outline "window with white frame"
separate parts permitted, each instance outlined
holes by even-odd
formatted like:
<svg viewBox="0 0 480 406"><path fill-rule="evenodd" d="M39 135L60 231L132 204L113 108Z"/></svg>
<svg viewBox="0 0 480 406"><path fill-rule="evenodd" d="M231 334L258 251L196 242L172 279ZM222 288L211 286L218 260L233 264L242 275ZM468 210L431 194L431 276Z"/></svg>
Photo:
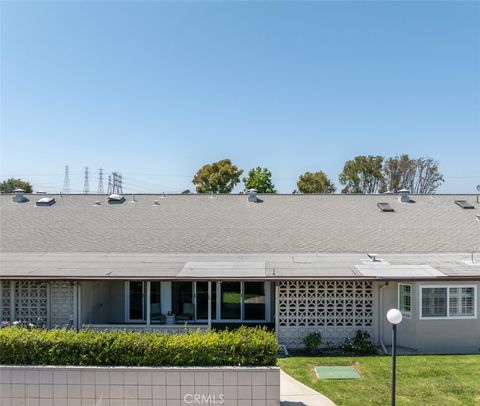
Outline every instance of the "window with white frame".
<svg viewBox="0 0 480 406"><path fill-rule="evenodd" d="M398 307L402 314L406 318L411 318L412 294L412 285L406 284L398 284Z"/></svg>
<svg viewBox="0 0 480 406"><path fill-rule="evenodd" d="M421 311L420 316L423 319L448 318L476 318L476 286L421 286Z"/></svg>

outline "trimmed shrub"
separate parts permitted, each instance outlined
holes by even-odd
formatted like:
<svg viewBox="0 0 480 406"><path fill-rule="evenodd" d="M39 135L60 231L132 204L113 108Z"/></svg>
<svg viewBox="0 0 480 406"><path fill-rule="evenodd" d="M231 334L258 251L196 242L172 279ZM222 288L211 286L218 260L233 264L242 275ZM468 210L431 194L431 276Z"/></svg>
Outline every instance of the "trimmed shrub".
<svg viewBox="0 0 480 406"><path fill-rule="evenodd" d="M241 327L234 331L211 331L205 332L197 331L184 334L168 334L157 332L102 331L84 330L79 332L62 329L47 330L43 329L29 329L18 327L0 328L0 364L19 365L62 365L107 366L272 366L276 364L279 346L274 334L263 328Z"/></svg>
<svg viewBox="0 0 480 406"><path fill-rule="evenodd" d="M320 351L320 347L322 343L322 338L321 333L317 332L313 332L304 337L303 342L305 346L308 353L312 355Z"/></svg>
<svg viewBox="0 0 480 406"><path fill-rule="evenodd" d="M351 339L346 339L341 348L346 352L361 355L375 354L378 352L376 346L372 343L370 335L367 331L358 330L355 336Z"/></svg>

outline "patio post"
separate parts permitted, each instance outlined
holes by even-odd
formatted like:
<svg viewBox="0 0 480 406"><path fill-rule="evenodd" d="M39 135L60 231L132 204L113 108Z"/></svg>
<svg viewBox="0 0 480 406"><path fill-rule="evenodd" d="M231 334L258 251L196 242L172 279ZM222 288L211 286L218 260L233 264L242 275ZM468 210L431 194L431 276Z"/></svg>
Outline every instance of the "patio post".
<svg viewBox="0 0 480 406"><path fill-rule="evenodd" d="M151 324L151 281L147 281L146 286L146 303L147 301L146 311L147 327L149 328Z"/></svg>
<svg viewBox="0 0 480 406"><path fill-rule="evenodd" d="M275 281L275 306L274 310L275 326L275 334L278 341L279 338L279 312L280 294L280 290L278 281Z"/></svg>
<svg viewBox="0 0 480 406"><path fill-rule="evenodd" d="M79 302L80 299L79 294L78 283L75 281L70 283L72 287L73 293L73 311L72 318L73 328L78 332L80 328L80 322L78 318L78 314ZM49 282L48 289L48 299L49 303L48 308L48 313L52 312L51 311L51 287ZM52 315L48 314L48 324L51 328L51 316Z"/></svg>
<svg viewBox="0 0 480 406"><path fill-rule="evenodd" d="M211 307L212 299L211 301L212 295L212 290L211 281L208 281L208 306L207 304L208 310L208 328L210 331L211 327L211 320L212 312Z"/></svg>
<svg viewBox="0 0 480 406"><path fill-rule="evenodd" d="M388 321L392 324L392 374L391 397L391 405L395 406L396 402L396 327L402 320L403 316L401 312L397 309L392 309L387 312L387 317Z"/></svg>
<svg viewBox="0 0 480 406"><path fill-rule="evenodd" d="M51 283L49 280L47 283L47 328L51 329ZM76 299L76 284L72 283L69 284L74 286L73 287L73 326L78 332L77 325L75 322Z"/></svg>
<svg viewBox="0 0 480 406"><path fill-rule="evenodd" d="M13 324L14 321L16 321L15 307L15 281L10 281L10 320Z"/></svg>

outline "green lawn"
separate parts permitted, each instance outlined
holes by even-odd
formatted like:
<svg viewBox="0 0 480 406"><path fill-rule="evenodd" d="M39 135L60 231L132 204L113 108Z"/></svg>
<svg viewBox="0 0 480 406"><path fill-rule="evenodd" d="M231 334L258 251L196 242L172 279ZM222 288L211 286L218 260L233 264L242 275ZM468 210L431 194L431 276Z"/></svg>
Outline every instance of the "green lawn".
<svg viewBox="0 0 480 406"><path fill-rule="evenodd" d="M359 405L388 405L390 401L391 357L383 356L371 356L367 357L292 357L279 359L278 364L284 371L303 383L324 394L334 401L338 406ZM444 405L480 405L480 355L453 355L449 356L397 356L397 405L407 405L437 406ZM354 365L362 376L359 380L321 381L316 378L314 367L319 365Z"/></svg>

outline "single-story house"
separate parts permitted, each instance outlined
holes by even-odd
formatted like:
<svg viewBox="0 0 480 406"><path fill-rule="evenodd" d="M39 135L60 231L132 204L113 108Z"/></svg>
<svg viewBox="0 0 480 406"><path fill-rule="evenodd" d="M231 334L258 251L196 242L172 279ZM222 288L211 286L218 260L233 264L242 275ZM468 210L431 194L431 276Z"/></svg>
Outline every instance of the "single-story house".
<svg viewBox="0 0 480 406"><path fill-rule="evenodd" d="M257 195L253 191L248 195L24 195L18 190L15 195L0 195L1 220L0 225L0 312L2 321L12 322L17 320L42 324L49 327L155 329L170 331L240 325L267 325L274 329L281 344L291 348L303 346L303 337L311 332L320 332L326 342L338 343L362 330L368 331L377 345L390 344L391 329L384 315L390 308L398 307L405 317L398 329L398 344L425 353L463 353L480 351L479 289L480 283L480 207L474 195L410 195L405 191L398 195Z"/></svg>

